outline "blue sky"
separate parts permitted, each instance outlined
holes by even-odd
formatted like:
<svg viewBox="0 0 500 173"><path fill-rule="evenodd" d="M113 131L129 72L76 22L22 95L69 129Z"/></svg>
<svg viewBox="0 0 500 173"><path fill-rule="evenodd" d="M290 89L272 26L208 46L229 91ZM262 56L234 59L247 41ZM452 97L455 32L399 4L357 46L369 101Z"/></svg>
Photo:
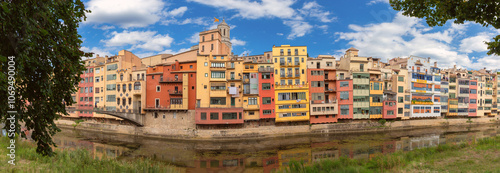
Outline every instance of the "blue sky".
<svg viewBox="0 0 500 173"><path fill-rule="evenodd" d="M118 2L113 0L90 0L85 2L86 8L92 11L85 22L81 24L79 31L83 39L82 51L98 53L100 56L117 54L119 50L126 49L142 58L162 53L177 53L185 51L197 43L197 32L215 28L214 17L225 20L231 27L231 38L233 45L233 52L238 55L246 54L255 55L271 50L272 46L285 44L296 45L306 45L310 56L325 55L333 55L338 58L351 46L360 50L360 56L378 57L385 61L395 57L406 57L412 55L431 58L438 61L438 66L445 68L455 66L472 69L487 68L496 69L500 63L500 56L488 56L484 41L488 41L500 32L492 27L486 28L474 23L469 23L458 25L449 22L444 26L431 28L421 19L407 17L392 9L386 0L353 0L349 1L335 0L328 1L294 0L260 0L256 1L244 0L124 0Z"/></svg>

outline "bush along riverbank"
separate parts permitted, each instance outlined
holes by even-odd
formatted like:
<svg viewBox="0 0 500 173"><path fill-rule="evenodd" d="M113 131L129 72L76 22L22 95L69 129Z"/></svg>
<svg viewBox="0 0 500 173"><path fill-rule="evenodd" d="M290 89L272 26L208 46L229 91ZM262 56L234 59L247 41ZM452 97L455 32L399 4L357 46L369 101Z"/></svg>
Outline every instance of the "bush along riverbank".
<svg viewBox="0 0 500 173"><path fill-rule="evenodd" d="M467 143L455 144L446 144L431 148L419 149L407 152L398 152L386 155L377 156L369 160L364 159L358 160L346 158L342 158L335 160L323 160L310 164L305 164L301 162L292 161L289 167L280 169L279 172L321 173L324 172L500 172L500 136L487 138Z"/></svg>
<svg viewBox="0 0 500 173"><path fill-rule="evenodd" d="M64 151L56 149L54 156L50 157L41 155L36 153L36 144L26 141L20 141L16 142L16 150L15 165L7 164L7 162L11 159L7 156L8 152L6 149L10 139L6 137L0 137L0 159L2 163L0 167L0 172L179 172L181 171L177 168L147 159L138 158L132 161L127 161L108 158L104 156L100 159L95 157L85 149L71 150L73 151L65 150Z"/></svg>

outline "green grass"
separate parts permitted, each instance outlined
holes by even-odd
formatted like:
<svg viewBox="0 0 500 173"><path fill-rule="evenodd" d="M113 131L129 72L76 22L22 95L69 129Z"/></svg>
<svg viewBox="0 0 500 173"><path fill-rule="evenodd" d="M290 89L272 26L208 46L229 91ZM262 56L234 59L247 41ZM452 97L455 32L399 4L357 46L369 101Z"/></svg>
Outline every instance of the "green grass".
<svg viewBox="0 0 500 173"><path fill-rule="evenodd" d="M139 158L133 161L124 161L113 159L109 159L104 157L100 159L95 159L87 150L81 149L70 151L66 151L56 150L53 157L42 156L36 153L36 148L35 144L26 141L16 142L16 165L7 164L8 159L6 147L10 144L8 141L9 139L5 137L0 137L0 159L1 161L0 172L181 172L177 168L147 159Z"/></svg>
<svg viewBox="0 0 500 173"><path fill-rule="evenodd" d="M319 173L328 172L358 172L362 173L367 172L500 172L500 136L496 137L481 139L476 142L458 144L458 145L447 144L436 147L420 149L407 152L399 152L375 157L369 160L364 159L358 160L346 158L342 158L335 160L324 160L310 164L304 164L300 162L292 161L289 167L280 169L279 172Z"/></svg>

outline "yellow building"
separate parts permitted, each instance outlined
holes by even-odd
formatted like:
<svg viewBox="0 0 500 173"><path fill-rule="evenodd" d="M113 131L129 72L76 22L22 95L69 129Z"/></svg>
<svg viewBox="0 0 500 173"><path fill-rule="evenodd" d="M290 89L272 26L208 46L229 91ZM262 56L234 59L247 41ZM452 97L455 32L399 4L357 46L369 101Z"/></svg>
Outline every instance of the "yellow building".
<svg viewBox="0 0 500 173"><path fill-rule="evenodd" d="M382 118L383 98L383 92L384 84L381 80L380 78L371 78L370 83L370 119L377 119Z"/></svg>
<svg viewBox="0 0 500 173"><path fill-rule="evenodd" d="M298 121L309 121L309 93L307 79L307 46L299 46L281 45L272 47L272 53L275 71L274 75L275 87L275 111L276 115L275 122Z"/></svg>
<svg viewBox="0 0 500 173"><path fill-rule="evenodd" d="M259 112L259 90L258 85L259 87L258 72L258 64L251 61L249 62L244 62L243 65L244 66L243 73L243 104L244 114L243 118L245 121L250 120L259 120L260 117Z"/></svg>

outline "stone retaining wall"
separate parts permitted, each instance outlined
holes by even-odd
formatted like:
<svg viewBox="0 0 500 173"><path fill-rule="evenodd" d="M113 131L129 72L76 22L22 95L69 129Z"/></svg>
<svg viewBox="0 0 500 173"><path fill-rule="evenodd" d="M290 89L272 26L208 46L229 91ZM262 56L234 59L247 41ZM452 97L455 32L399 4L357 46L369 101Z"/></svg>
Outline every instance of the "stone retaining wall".
<svg viewBox="0 0 500 173"><path fill-rule="evenodd" d="M102 132L108 133L134 135L157 138L185 139L188 140L237 140L239 139L277 137L303 135L341 133L364 133L421 128L440 126L473 125L496 123L500 122L495 118L482 117L471 119L472 122L467 122L469 119L430 119L410 120L387 122L384 127L376 121L368 120L361 120L348 123L321 124L309 125L283 126L262 126L254 128L228 129L200 129L188 128L184 129L178 128L167 128L159 126L147 127L138 127L129 125L111 124L94 121L86 121L79 124L76 129ZM60 126L73 128L74 121L64 120L58 120L56 123Z"/></svg>

